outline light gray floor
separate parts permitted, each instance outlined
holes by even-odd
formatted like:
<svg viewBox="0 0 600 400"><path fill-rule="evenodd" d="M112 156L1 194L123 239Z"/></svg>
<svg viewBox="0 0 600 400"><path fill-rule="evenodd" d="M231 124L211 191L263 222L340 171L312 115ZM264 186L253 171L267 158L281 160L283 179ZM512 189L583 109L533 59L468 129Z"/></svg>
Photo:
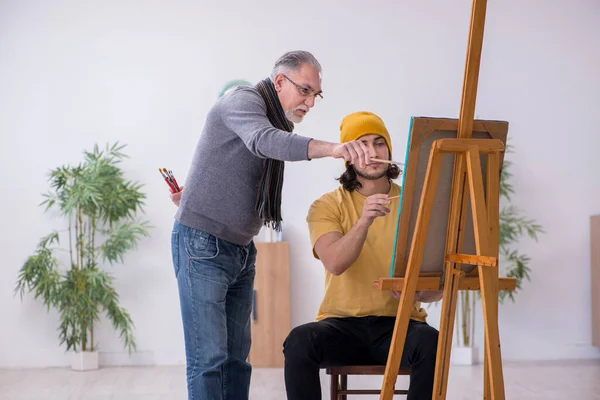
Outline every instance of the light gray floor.
<svg viewBox="0 0 600 400"><path fill-rule="evenodd" d="M10 370L0 370L0 400L64 400L68 399L103 400L149 400L186 399L184 366L167 367L112 367L90 372L75 372L65 368ZM526 363L504 362L504 368L506 398L512 400L581 400L600 399L600 360L593 361L531 362ZM470 367L451 367L450 379L447 400L467 400L482 399L482 365ZM250 398L257 400L285 400L285 392L282 369L255 369L253 373ZM381 383L380 377L349 377L349 386L358 383L367 388L379 388ZM322 373L324 400L328 399L329 379ZM376 400L377 396L355 396L348 399ZM396 387L407 385L407 380L401 376ZM406 396L395 396L402 400Z"/></svg>

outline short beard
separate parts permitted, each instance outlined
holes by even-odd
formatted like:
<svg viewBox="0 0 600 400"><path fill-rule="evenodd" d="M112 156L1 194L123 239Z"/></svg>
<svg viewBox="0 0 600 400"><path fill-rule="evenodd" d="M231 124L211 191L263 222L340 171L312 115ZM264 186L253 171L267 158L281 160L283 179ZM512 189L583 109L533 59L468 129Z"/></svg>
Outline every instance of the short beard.
<svg viewBox="0 0 600 400"><path fill-rule="evenodd" d="M294 112L297 110L287 110L289 111L285 111L285 113L286 119L287 119L293 123L300 123L302 122L304 117L295 115Z"/></svg>
<svg viewBox="0 0 600 400"><path fill-rule="evenodd" d="M357 175L365 179L370 180L376 180L381 178L387 175L389 170L389 165L384 171L376 173L371 174L364 172L360 171L356 168L354 168Z"/></svg>

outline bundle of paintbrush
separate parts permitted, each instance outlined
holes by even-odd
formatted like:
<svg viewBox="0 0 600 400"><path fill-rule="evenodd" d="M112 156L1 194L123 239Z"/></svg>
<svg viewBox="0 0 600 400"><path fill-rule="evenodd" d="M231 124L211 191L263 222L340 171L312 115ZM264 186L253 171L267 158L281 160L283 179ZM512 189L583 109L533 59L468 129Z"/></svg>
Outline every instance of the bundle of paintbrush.
<svg viewBox="0 0 600 400"><path fill-rule="evenodd" d="M167 170L166 168L159 168L159 171L161 175L162 176L169 187L171 193L176 193L181 191L181 190L171 170Z"/></svg>

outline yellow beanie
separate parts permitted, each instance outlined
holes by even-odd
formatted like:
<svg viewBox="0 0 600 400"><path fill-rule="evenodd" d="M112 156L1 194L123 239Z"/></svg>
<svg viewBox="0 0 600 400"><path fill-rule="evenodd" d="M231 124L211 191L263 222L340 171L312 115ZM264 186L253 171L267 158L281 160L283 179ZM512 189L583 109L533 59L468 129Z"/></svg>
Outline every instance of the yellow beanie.
<svg viewBox="0 0 600 400"><path fill-rule="evenodd" d="M385 140L391 157L392 149L391 140L389 134L385 125L381 118L370 112L362 111L347 115L342 121L340 127L340 142L343 143L356 140L363 136L373 134L382 136Z"/></svg>

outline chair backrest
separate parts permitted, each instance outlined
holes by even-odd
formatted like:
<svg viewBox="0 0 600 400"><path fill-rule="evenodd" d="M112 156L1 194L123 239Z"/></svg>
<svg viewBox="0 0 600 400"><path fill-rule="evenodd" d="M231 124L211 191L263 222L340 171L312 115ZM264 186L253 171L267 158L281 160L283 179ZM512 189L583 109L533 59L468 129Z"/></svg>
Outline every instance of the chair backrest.
<svg viewBox="0 0 600 400"><path fill-rule="evenodd" d="M348 375L384 375L386 367L385 365L352 365L348 366L331 367L326 369L326 373L331 376L330 396L331 400L345 400L348 395L366 395L381 394L381 389L348 389L347 380ZM394 389L394 394L407 395L409 391L406 389ZM410 375L410 371L406 370L399 370L398 375Z"/></svg>

